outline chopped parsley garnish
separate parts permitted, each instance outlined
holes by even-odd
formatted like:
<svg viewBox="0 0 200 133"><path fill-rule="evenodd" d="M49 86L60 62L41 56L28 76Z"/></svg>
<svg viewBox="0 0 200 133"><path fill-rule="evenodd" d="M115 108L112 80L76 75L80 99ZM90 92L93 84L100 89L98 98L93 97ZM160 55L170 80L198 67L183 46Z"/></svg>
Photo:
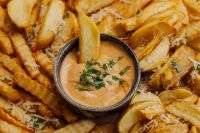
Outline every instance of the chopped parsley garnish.
<svg viewBox="0 0 200 133"><path fill-rule="evenodd" d="M121 84L125 81L123 79L119 78L118 77L113 75L112 78L114 80L119 81L120 85Z"/></svg>
<svg viewBox="0 0 200 133"><path fill-rule="evenodd" d="M180 64L179 66L176 62L177 61L171 61L171 63L172 67L177 71L175 72L180 72L181 70Z"/></svg>
<svg viewBox="0 0 200 133"><path fill-rule="evenodd" d="M109 68L113 68L114 65L122 59L123 59L123 56L119 56L121 57L118 57L117 61L111 60L108 61L108 63L102 64L99 62L94 60L88 61L87 60L85 67L85 71L84 69L80 76L81 86L83 86L85 87L81 87L79 86L77 87L75 87L81 91L89 91L101 89L103 87L105 87L106 83L105 84L104 78L108 76L109 75L108 70ZM122 75L127 72L130 68L130 66L126 66L121 72L120 70L120 75ZM115 75L113 80L117 80L121 83L120 84L124 81L122 79L118 78L117 79ZM110 85L113 83L110 81L105 81ZM92 86L92 88L88 87L91 86Z"/></svg>
<svg viewBox="0 0 200 133"><path fill-rule="evenodd" d="M40 118L36 117L35 118L33 125L33 128L39 128L40 124L44 122L44 120Z"/></svg>
<svg viewBox="0 0 200 133"><path fill-rule="evenodd" d="M127 66L119 72L120 75L124 75L131 67L129 66Z"/></svg>
<svg viewBox="0 0 200 133"><path fill-rule="evenodd" d="M193 70L200 70L200 65L193 65Z"/></svg>

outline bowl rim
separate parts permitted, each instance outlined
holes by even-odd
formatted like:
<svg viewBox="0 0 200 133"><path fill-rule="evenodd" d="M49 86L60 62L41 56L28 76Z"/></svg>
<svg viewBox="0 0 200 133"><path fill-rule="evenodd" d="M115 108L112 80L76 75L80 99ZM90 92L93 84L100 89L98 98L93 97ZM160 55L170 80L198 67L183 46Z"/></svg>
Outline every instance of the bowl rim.
<svg viewBox="0 0 200 133"><path fill-rule="evenodd" d="M110 35L100 33L100 40L103 41L108 41L113 42L118 45L125 49L130 56L133 62L135 71L135 78L133 83L132 84L131 89L125 98L123 99L119 102L113 105L105 107L89 107L81 104L72 99L64 90L60 81L60 69L64 59L67 54L76 46L79 41L79 37L77 37L72 40L66 45L65 45L59 53L56 59L54 70L54 79L58 93L63 97L66 102L72 106L76 107L75 108L87 111L96 112L107 112L114 111L118 109L129 102L134 94L135 94L138 88L138 86L140 82L141 73L138 60L135 53L134 52L128 45L118 38Z"/></svg>

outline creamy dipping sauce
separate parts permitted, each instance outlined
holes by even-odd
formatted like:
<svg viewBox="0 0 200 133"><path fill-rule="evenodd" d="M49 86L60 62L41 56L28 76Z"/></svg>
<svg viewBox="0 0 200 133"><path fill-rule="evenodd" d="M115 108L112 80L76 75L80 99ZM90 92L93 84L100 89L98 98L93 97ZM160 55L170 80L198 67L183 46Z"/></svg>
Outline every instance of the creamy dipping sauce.
<svg viewBox="0 0 200 133"><path fill-rule="evenodd" d="M102 41L100 48L100 58L96 61L92 60L87 63L78 64L78 49L73 49L64 59L61 68L60 75L61 83L65 91L69 97L78 103L90 107L107 107L115 104L119 102L125 98L131 89L132 84L134 81L134 67L133 62L131 58L126 51L121 47L117 45L107 41Z"/></svg>

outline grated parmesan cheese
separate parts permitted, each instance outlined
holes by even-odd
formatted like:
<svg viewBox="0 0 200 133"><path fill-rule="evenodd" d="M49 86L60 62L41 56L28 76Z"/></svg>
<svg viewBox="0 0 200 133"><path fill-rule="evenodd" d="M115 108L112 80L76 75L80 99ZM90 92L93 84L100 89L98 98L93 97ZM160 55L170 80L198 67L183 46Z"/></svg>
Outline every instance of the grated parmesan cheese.
<svg viewBox="0 0 200 133"><path fill-rule="evenodd" d="M187 44L187 33L185 29L179 36L175 38L172 42L175 46L179 46L182 42L182 44Z"/></svg>
<svg viewBox="0 0 200 133"><path fill-rule="evenodd" d="M140 129L141 132L144 132L152 129L158 126L158 122L156 120L152 120L142 126Z"/></svg>

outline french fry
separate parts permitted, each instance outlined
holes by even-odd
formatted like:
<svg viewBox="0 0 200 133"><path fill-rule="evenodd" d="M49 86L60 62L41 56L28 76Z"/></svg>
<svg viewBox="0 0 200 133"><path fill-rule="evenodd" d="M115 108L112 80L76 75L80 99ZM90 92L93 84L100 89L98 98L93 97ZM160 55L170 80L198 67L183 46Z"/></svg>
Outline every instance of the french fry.
<svg viewBox="0 0 200 133"><path fill-rule="evenodd" d="M134 105L128 106L130 107L126 110L125 111L122 116L119 120L118 125L118 131L121 133L125 133L129 131L133 125L137 123L138 121L143 120L145 119L141 113L140 114L140 110L141 110L145 108L151 106L156 105L159 103L155 101L151 101L149 102L144 102L140 104L136 105Z"/></svg>
<svg viewBox="0 0 200 133"><path fill-rule="evenodd" d="M5 17L6 17L6 13L5 13L5 10L0 6L0 28L4 27L5 24ZM1 1L0 2L1 3ZM1 4L0 5L1 5Z"/></svg>
<svg viewBox="0 0 200 133"><path fill-rule="evenodd" d="M44 17L47 12L49 4L51 1L52 0L41 0L40 7L40 9L38 19L38 23L39 25L42 24L42 23L44 19Z"/></svg>
<svg viewBox="0 0 200 133"><path fill-rule="evenodd" d="M23 68L17 63L16 62L16 61L8 56L8 55L1 53L0 54L0 61L3 65L3 66L9 70L10 72L14 73L14 74L19 72L24 73L26 73L25 69L24 71Z"/></svg>
<svg viewBox="0 0 200 133"><path fill-rule="evenodd" d="M0 47L1 51L6 54L13 54L14 52L14 50L10 40L8 36L4 31L0 30L0 45L1 43Z"/></svg>
<svg viewBox="0 0 200 133"><path fill-rule="evenodd" d="M2 26L3 31L5 31L7 33L11 34L15 32L16 32L16 27L12 22L7 12L5 11L4 10L5 14L5 18L1 18L3 23L3 19L4 19L3 28Z"/></svg>
<svg viewBox="0 0 200 133"><path fill-rule="evenodd" d="M54 75L54 64L52 60L44 53L42 51L38 51L33 54L33 55L36 61L39 65L49 76L53 77Z"/></svg>
<svg viewBox="0 0 200 133"><path fill-rule="evenodd" d="M39 14L40 9L40 5L38 1L35 6L33 8L30 15L28 25L27 27L31 27L36 24Z"/></svg>
<svg viewBox="0 0 200 133"><path fill-rule="evenodd" d="M188 133L189 129L188 125L186 124L181 124L183 123L179 124L180 123L172 125L168 125L161 127L157 126L159 127L156 127L148 132L149 133L168 133L170 132L173 133L171 132L176 133L174 132Z"/></svg>
<svg viewBox="0 0 200 133"><path fill-rule="evenodd" d="M195 49L200 50L200 37L197 38L189 42L188 43L189 46Z"/></svg>
<svg viewBox="0 0 200 133"><path fill-rule="evenodd" d="M142 123L140 121L134 125L129 132L130 133L142 133L140 132L142 128Z"/></svg>
<svg viewBox="0 0 200 133"><path fill-rule="evenodd" d="M15 89L11 86L10 86L7 84L1 81L0 82L0 94L12 101L14 102L18 101L18 102L22 100L23 100L23 98L21 94Z"/></svg>
<svg viewBox="0 0 200 133"><path fill-rule="evenodd" d="M79 62L81 63L86 62L92 59L97 59L99 58L100 50L100 34L98 29L95 23L91 20L83 13L79 13L78 16L78 20L80 27L80 32L79 53L80 51Z"/></svg>
<svg viewBox="0 0 200 133"><path fill-rule="evenodd" d="M144 72L147 71L152 71L152 70L157 68L161 66L162 66L162 65L166 60L168 56L168 53L170 49L170 42L168 38L163 38L163 39L155 48L150 54L145 57L139 62L141 70Z"/></svg>
<svg viewBox="0 0 200 133"><path fill-rule="evenodd" d="M103 0L99 1L83 0L76 0L74 3L76 11L79 12L81 11L85 13L85 14L89 14L93 12L106 6L107 6L117 0Z"/></svg>
<svg viewBox="0 0 200 133"><path fill-rule="evenodd" d="M190 122L195 125L195 126L199 128L200 126L200 112L198 108L195 104L188 102L175 102L171 104L167 106L166 105L166 110L171 113L179 117L184 119L185 120Z"/></svg>
<svg viewBox="0 0 200 133"><path fill-rule="evenodd" d="M52 87L51 89L51 84L50 79L46 76L44 74L40 73L40 74L36 76L36 80L46 88L50 89L51 91Z"/></svg>
<svg viewBox="0 0 200 133"><path fill-rule="evenodd" d="M103 133L101 132L106 133L114 133L115 129L114 130L115 126L113 123L105 123L107 124L103 124L99 126L95 126L97 127L92 131L90 132L93 133Z"/></svg>
<svg viewBox="0 0 200 133"><path fill-rule="evenodd" d="M111 5L104 8L99 11L96 11L98 12L92 14L90 17L95 23L99 23L103 18L110 14L111 15L115 16L117 18L123 18L125 19L131 17L135 15L144 7L153 0L128 0L127 2L121 1L117 1L112 4Z"/></svg>
<svg viewBox="0 0 200 133"><path fill-rule="evenodd" d="M6 7L9 0L0 0L0 6L5 7Z"/></svg>
<svg viewBox="0 0 200 133"><path fill-rule="evenodd" d="M38 34L37 39L37 48L40 49L46 48L46 47L50 45L54 38L56 33L58 32L60 24L63 19L65 8L65 4L60 0L52 0L44 17L44 19L41 25L41 27Z"/></svg>
<svg viewBox="0 0 200 133"><path fill-rule="evenodd" d="M59 110L62 100L49 90L48 89L44 87L36 81L31 79L27 74L21 73L16 73L15 76L14 80L18 86L19 86L25 90L29 92L40 100L50 108L55 114L59 116L62 115L63 112L67 113L67 116L65 115L66 120L69 122L73 122L77 120L77 116L76 116L65 106L61 109L63 110Z"/></svg>
<svg viewBox="0 0 200 133"><path fill-rule="evenodd" d="M200 13L200 10L199 1L193 0L183 0L186 6L192 10L198 13Z"/></svg>
<svg viewBox="0 0 200 133"><path fill-rule="evenodd" d="M196 73L194 70L193 73L194 72L194 77L191 75L193 75L191 71L191 73L185 75L183 79L188 86L193 90L194 90L195 94L198 94L196 95L200 96L200 75L198 74L199 73L195 74Z"/></svg>
<svg viewBox="0 0 200 133"><path fill-rule="evenodd" d="M140 46L135 49L135 52L138 59L140 60L147 55L151 53L156 46L160 41L161 40L159 36L157 36L153 38L149 43L142 47L140 47Z"/></svg>
<svg viewBox="0 0 200 133"><path fill-rule="evenodd" d="M94 121L90 120L81 120L72 124L70 124L60 129L55 131L54 133L77 133L75 132L82 133L88 133L93 129L94 129L96 124L95 123Z"/></svg>
<svg viewBox="0 0 200 133"><path fill-rule="evenodd" d="M133 48L137 48L135 47L141 46L145 44L150 42L154 37L158 35L159 36L165 36L172 35L177 32L176 31L174 28L163 22L158 21L154 21L154 22L148 24L142 27L137 30L132 34L130 40L132 49Z"/></svg>
<svg viewBox="0 0 200 133"><path fill-rule="evenodd" d="M183 45L175 51L173 55L171 55L171 56L162 68L154 74L150 80L149 79L148 85L153 88L155 89L159 89L161 87L165 89L167 89L174 86L190 69L192 66L192 62L188 59L190 58L194 58L194 51L190 48L184 45Z"/></svg>
<svg viewBox="0 0 200 133"><path fill-rule="evenodd" d="M1 81L2 81L8 84L9 85L14 86L15 85L13 81L14 75L7 70L2 66L0 66L0 75Z"/></svg>
<svg viewBox="0 0 200 133"><path fill-rule="evenodd" d="M190 132L193 133L198 133L200 130L200 129L195 126L192 126Z"/></svg>
<svg viewBox="0 0 200 133"><path fill-rule="evenodd" d="M0 109L0 119L1 119L10 123L16 126L27 130L33 132L34 130L26 125L23 124L18 121L7 113L2 109Z"/></svg>
<svg viewBox="0 0 200 133"><path fill-rule="evenodd" d="M32 133L28 131L21 128L8 123L9 122L4 121L0 119L0 131L4 133L11 133L11 131L14 131L16 133Z"/></svg>
<svg viewBox="0 0 200 133"><path fill-rule="evenodd" d="M130 105L144 102L151 101L156 101L160 103L161 103L161 101L158 96L157 96L154 94L150 92L146 92L148 93L140 93L135 95L131 100Z"/></svg>
<svg viewBox="0 0 200 133"><path fill-rule="evenodd" d="M98 24L98 28L101 33L104 33L119 37L127 36L126 35L127 33L126 32L123 28L122 26L121 28L119 24L118 26L115 22L116 20L113 16L109 15L107 16Z"/></svg>
<svg viewBox="0 0 200 133"><path fill-rule="evenodd" d="M33 8L37 1L38 0L28 0L30 1L22 0L11 0L13 1L9 1L7 7L8 12L9 16L13 23L15 23L19 28L23 28L27 26L29 22L29 19L31 15L31 12Z"/></svg>
<svg viewBox="0 0 200 133"><path fill-rule="evenodd" d="M38 75L39 75L40 72L37 64L36 63L35 59L33 57L29 47L27 45L22 35L18 33L15 34L11 36L11 37L13 44L13 45L15 49L17 54L22 61L26 69L31 76L33 78L34 78Z"/></svg>

